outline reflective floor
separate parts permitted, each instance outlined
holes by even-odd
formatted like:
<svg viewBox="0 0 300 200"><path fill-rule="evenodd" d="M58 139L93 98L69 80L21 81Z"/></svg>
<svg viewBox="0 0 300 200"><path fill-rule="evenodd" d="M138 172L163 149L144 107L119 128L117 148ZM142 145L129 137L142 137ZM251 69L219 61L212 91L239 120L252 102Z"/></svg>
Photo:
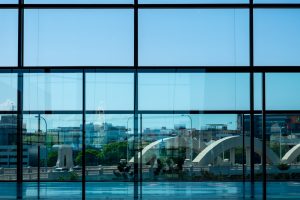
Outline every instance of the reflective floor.
<svg viewBox="0 0 300 200"><path fill-rule="evenodd" d="M249 183L235 182L144 182L142 189L142 198L145 199L196 199L249 199L250 189ZM54 182L48 183L40 183L40 191L38 194L37 183L23 183L23 199L38 199L38 195L42 199L81 199L81 183L79 182L62 183ZM121 199L133 199L133 183L115 182L88 182L86 185L86 199ZM299 199L300 183L298 182L268 182L268 199ZM16 183L4 183L0 183L1 192L0 199L16 199ZM261 199L261 183L255 183L255 199Z"/></svg>

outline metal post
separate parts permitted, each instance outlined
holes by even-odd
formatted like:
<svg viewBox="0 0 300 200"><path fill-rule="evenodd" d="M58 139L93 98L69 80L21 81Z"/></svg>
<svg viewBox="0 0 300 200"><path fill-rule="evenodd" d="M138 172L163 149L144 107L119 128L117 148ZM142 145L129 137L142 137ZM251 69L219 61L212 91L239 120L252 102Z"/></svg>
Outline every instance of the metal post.
<svg viewBox="0 0 300 200"><path fill-rule="evenodd" d="M142 132L143 128L142 125L143 121L142 123L142 114L140 114L140 127L139 142L139 147L140 157L139 161L140 165L139 181L140 185L140 195L139 193L141 200L142 198L142 190L143 174L143 162L142 149L143 151L142 144L142 135L143 137Z"/></svg>
<svg viewBox="0 0 300 200"><path fill-rule="evenodd" d="M23 73L19 71L18 76L17 84L18 89L17 94L17 192L16 190L17 195L17 199L22 199L23 168ZM24 10L22 7L24 0L19 0L18 3L18 68L22 70L24 63L24 57L23 59L24 51Z"/></svg>
<svg viewBox="0 0 300 200"><path fill-rule="evenodd" d="M38 129L39 129L38 133L39 133L38 137L40 137L41 130L40 125L40 120L42 119L44 121L45 125L45 141L44 139L45 144L46 156L45 161L46 173L49 172L46 170L48 170L47 166L48 152L47 143L48 145L47 140L47 135L48 129L47 122L45 118L40 115L42 114L39 114L35 117L38 118ZM40 139L38 139L39 141L40 144Z"/></svg>
<svg viewBox="0 0 300 200"><path fill-rule="evenodd" d="M279 146L280 148L280 153L279 151L280 155L280 161L282 158L282 128L280 125L280 142L279 140L280 144Z"/></svg>
<svg viewBox="0 0 300 200"><path fill-rule="evenodd" d="M189 158L190 156L189 160L190 158L190 162L192 162L193 156L193 147L192 132L192 119L190 115L182 115L180 116L185 116L189 118L190 121L191 135L189 139L190 153ZM200 145L200 142L199 143Z"/></svg>
<svg viewBox="0 0 300 200"><path fill-rule="evenodd" d="M266 182L267 177L266 162L266 124L266 98L265 91L266 87L265 82L266 84L265 77L265 73L266 72L262 73L262 167L263 185L263 199L266 200L267 196L267 187Z"/></svg>
<svg viewBox="0 0 300 200"><path fill-rule="evenodd" d="M250 3L249 16L249 50L250 66L249 64L250 70L250 158L250 172L251 192L251 198L254 198L255 176L255 171L254 166L255 168L254 161L254 142L255 132L254 127L255 129L254 116L254 42L253 21L253 13L254 9L253 4L253 0L250 0L249 3Z"/></svg>
<svg viewBox="0 0 300 200"><path fill-rule="evenodd" d="M41 131L40 126L40 114L38 114L38 132L37 130L38 137L37 146L38 154L37 158L38 156L37 163L37 174L38 190L38 199L40 199L40 157L41 159L40 154L40 135Z"/></svg>
<svg viewBox="0 0 300 200"><path fill-rule="evenodd" d="M134 120L134 137L133 141L134 145L134 199L139 199L139 182L138 176L139 172L138 167L139 169L138 161L139 147L138 138L139 140L138 133L138 0L134 0L134 70Z"/></svg>
<svg viewBox="0 0 300 200"><path fill-rule="evenodd" d="M133 117L128 117L127 122L127 155L126 153L127 165L129 162L129 120Z"/></svg>
<svg viewBox="0 0 300 200"><path fill-rule="evenodd" d="M242 177L243 181L243 196L245 199L245 178L246 180L245 175L246 172L245 167L245 117L243 113L242 116L242 120L241 118L242 124L242 175L243 179Z"/></svg>
<svg viewBox="0 0 300 200"><path fill-rule="evenodd" d="M82 200L85 200L86 192L86 94L85 87L86 77L85 70L83 70L82 77L82 93L83 97L82 98Z"/></svg>

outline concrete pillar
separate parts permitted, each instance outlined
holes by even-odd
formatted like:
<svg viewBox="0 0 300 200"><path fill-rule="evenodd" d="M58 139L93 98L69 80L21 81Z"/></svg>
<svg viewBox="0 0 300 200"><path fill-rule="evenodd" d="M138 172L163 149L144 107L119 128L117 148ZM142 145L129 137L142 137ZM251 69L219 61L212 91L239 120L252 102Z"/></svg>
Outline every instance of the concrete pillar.
<svg viewBox="0 0 300 200"><path fill-rule="evenodd" d="M56 163L56 167L67 168L69 169L73 167L73 156L72 147L69 145L59 145L58 150L58 158Z"/></svg>
<svg viewBox="0 0 300 200"><path fill-rule="evenodd" d="M230 163L234 165L235 163L235 149L233 148L231 149L230 150Z"/></svg>

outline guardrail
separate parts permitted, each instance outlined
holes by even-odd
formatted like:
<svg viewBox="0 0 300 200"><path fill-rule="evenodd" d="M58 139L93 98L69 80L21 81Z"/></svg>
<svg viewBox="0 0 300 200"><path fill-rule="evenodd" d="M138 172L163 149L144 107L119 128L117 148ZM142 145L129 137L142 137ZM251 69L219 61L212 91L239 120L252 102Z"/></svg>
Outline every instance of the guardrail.
<svg viewBox="0 0 300 200"><path fill-rule="evenodd" d="M234 175L242 175L243 171L243 165L232 165L228 166L183 166L183 172L190 172L187 174L194 175L200 175L204 172L208 172L213 174ZM86 176L95 178L99 177L99 180L106 179L106 178L111 179L116 178L113 171L117 171L117 166L103 166L87 166L86 171ZM278 169L277 165L266 165L268 174L285 173L300 173L300 164L291 164L288 170L282 170ZM0 168L0 181L16 181L16 168ZM28 180L29 181L33 180L37 180L38 174L37 167L32 167L28 168L23 168L23 180ZM47 167L40 167L40 179L45 180L49 179L49 173L59 173L61 172L55 172L51 171L55 168L50 167L46 168ZM143 165L142 173L144 177L149 177L153 172L156 168L149 165ZM82 176L82 170L80 169L69 171L64 173L74 172L78 177ZM255 168L256 173L262 173L262 165L256 163ZM244 165L246 174L250 174L250 166Z"/></svg>

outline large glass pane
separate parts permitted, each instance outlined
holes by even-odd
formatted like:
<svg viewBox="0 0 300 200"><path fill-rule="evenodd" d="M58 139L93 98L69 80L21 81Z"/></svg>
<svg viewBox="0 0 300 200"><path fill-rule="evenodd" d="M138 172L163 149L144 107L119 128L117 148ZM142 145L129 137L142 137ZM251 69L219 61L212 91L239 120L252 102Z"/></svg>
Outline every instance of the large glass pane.
<svg viewBox="0 0 300 200"><path fill-rule="evenodd" d="M244 9L194 9L190 10L184 9L177 10L171 9L162 9L156 10L153 9L149 10L139 10L139 65L142 66L245 66L249 65L249 52L248 10Z"/></svg>
<svg viewBox="0 0 300 200"><path fill-rule="evenodd" d="M228 73L224 74L216 73L146 73L142 74L139 74L139 109L142 110L249 110L249 74L245 73L238 74Z"/></svg>
<svg viewBox="0 0 300 200"><path fill-rule="evenodd" d="M112 115L99 113L101 114L88 114L86 117L86 151L85 155L86 161L86 179L88 182L86 186L87 188L86 199L133 199L133 182L134 174L133 170L134 166L129 160L133 157L134 153L133 142L133 115L112 114ZM77 157L76 161L79 166L81 166L81 157Z"/></svg>
<svg viewBox="0 0 300 200"><path fill-rule="evenodd" d="M8 115L0 115L0 181L7 181L16 180L17 171L17 117L16 115L12 115L6 114ZM23 159L26 164L28 161L28 150L24 149L24 157Z"/></svg>
<svg viewBox="0 0 300 200"><path fill-rule="evenodd" d="M77 73L70 73L66 74L58 73L32 73L28 74L24 74L24 110L82 110L82 75Z"/></svg>
<svg viewBox="0 0 300 200"><path fill-rule="evenodd" d="M133 0L23 0L26 2L24 3L42 4L118 4L133 3Z"/></svg>
<svg viewBox="0 0 300 200"><path fill-rule="evenodd" d="M249 140L243 137L243 132L242 115L228 115L224 114L204 115L156 115L152 114L140 116L141 123L142 145L142 154L139 154L139 160L141 160L143 169L143 180L142 195L147 199L161 199L165 198L170 199L196 199L200 197L204 199L218 199L225 195L228 198L237 198L243 196L243 184L239 181L243 180L243 163L250 158L245 159L246 155L243 151L243 139ZM245 142L245 146L249 147L249 143ZM230 181L229 183L223 182Z"/></svg>
<svg viewBox="0 0 300 200"><path fill-rule="evenodd" d="M255 65L260 66L294 66L300 65L300 59L299 55L300 51L300 38L298 37L300 33L300 21L298 20L300 17L300 9L257 9L254 13L255 20L254 27L254 48Z"/></svg>
<svg viewBox="0 0 300 200"><path fill-rule="evenodd" d="M139 0L139 3L144 4L153 4L151 3L160 4L175 4L180 3L178 4L183 4L204 3L216 3L214 4L223 3L248 3L248 0Z"/></svg>
<svg viewBox="0 0 300 200"><path fill-rule="evenodd" d="M254 76L254 109L257 110L261 110L262 108L262 73L255 73Z"/></svg>
<svg viewBox="0 0 300 200"><path fill-rule="evenodd" d="M300 1L298 0L254 0L254 3L258 3L256 4L263 3L268 3L272 4L283 3L292 3L290 4L295 3L300 3Z"/></svg>
<svg viewBox="0 0 300 200"><path fill-rule="evenodd" d="M268 197L269 199L281 197L282 198L287 197L297 199L299 195L297 188L299 185L300 170L299 172L300 164L300 156L299 151L300 145L300 136L299 132L300 124L300 114L274 114L266 116L267 124L267 131L266 135L267 139L267 149L271 152L267 154L267 158L271 157L275 159L267 159L267 174L268 180L267 185Z"/></svg>
<svg viewBox="0 0 300 200"><path fill-rule="evenodd" d="M14 4L18 3L18 0L0 0L0 4Z"/></svg>
<svg viewBox="0 0 300 200"><path fill-rule="evenodd" d="M23 199L64 199L81 200L82 198L82 184L81 182L77 182L69 181L60 182L54 181L56 182L43 182L39 183L39 193L38 190L38 186L37 182L24 182L22 185L23 195Z"/></svg>
<svg viewBox="0 0 300 200"><path fill-rule="evenodd" d="M1 9L0 12L0 66L17 66L18 60L17 54L18 52L18 19L17 10L9 9Z"/></svg>
<svg viewBox="0 0 300 200"><path fill-rule="evenodd" d="M16 191L17 185L17 183L15 182L0 182L0 186L2 190L1 194L1 198L4 199L8 200L13 199L11 200L16 199L17 199Z"/></svg>
<svg viewBox="0 0 300 200"><path fill-rule="evenodd" d="M133 74L125 73L86 73L86 109L89 110L105 111L106 110L133 110L133 98L134 100L133 91L134 88L133 83Z"/></svg>
<svg viewBox="0 0 300 200"><path fill-rule="evenodd" d="M4 73L0 74L0 110L5 111L16 111L17 107L17 74L9 74Z"/></svg>
<svg viewBox="0 0 300 200"><path fill-rule="evenodd" d="M23 176L24 180L38 181L38 172L41 180L52 181L80 181L82 174L81 168L76 167L78 158L81 154L82 150L82 114L73 115L69 114L52 115L36 114L37 115L29 114L23 116L23 124L24 128L23 139L23 144L24 148L28 149L29 155L29 159L28 163L23 163Z"/></svg>
<svg viewBox="0 0 300 200"><path fill-rule="evenodd" d="M296 92L300 90L300 73L267 73L266 76L266 108L269 110L299 110L300 106L299 102L300 100L300 96L298 92Z"/></svg>
<svg viewBox="0 0 300 200"><path fill-rule="evenodd" d="M133 65L133 11L125 9L117 10L119 9L78 9L64 10L66 9L50 10L45 9L41 10L25 10L25 55L24 60L26 66L129 66Z"/></svg>

